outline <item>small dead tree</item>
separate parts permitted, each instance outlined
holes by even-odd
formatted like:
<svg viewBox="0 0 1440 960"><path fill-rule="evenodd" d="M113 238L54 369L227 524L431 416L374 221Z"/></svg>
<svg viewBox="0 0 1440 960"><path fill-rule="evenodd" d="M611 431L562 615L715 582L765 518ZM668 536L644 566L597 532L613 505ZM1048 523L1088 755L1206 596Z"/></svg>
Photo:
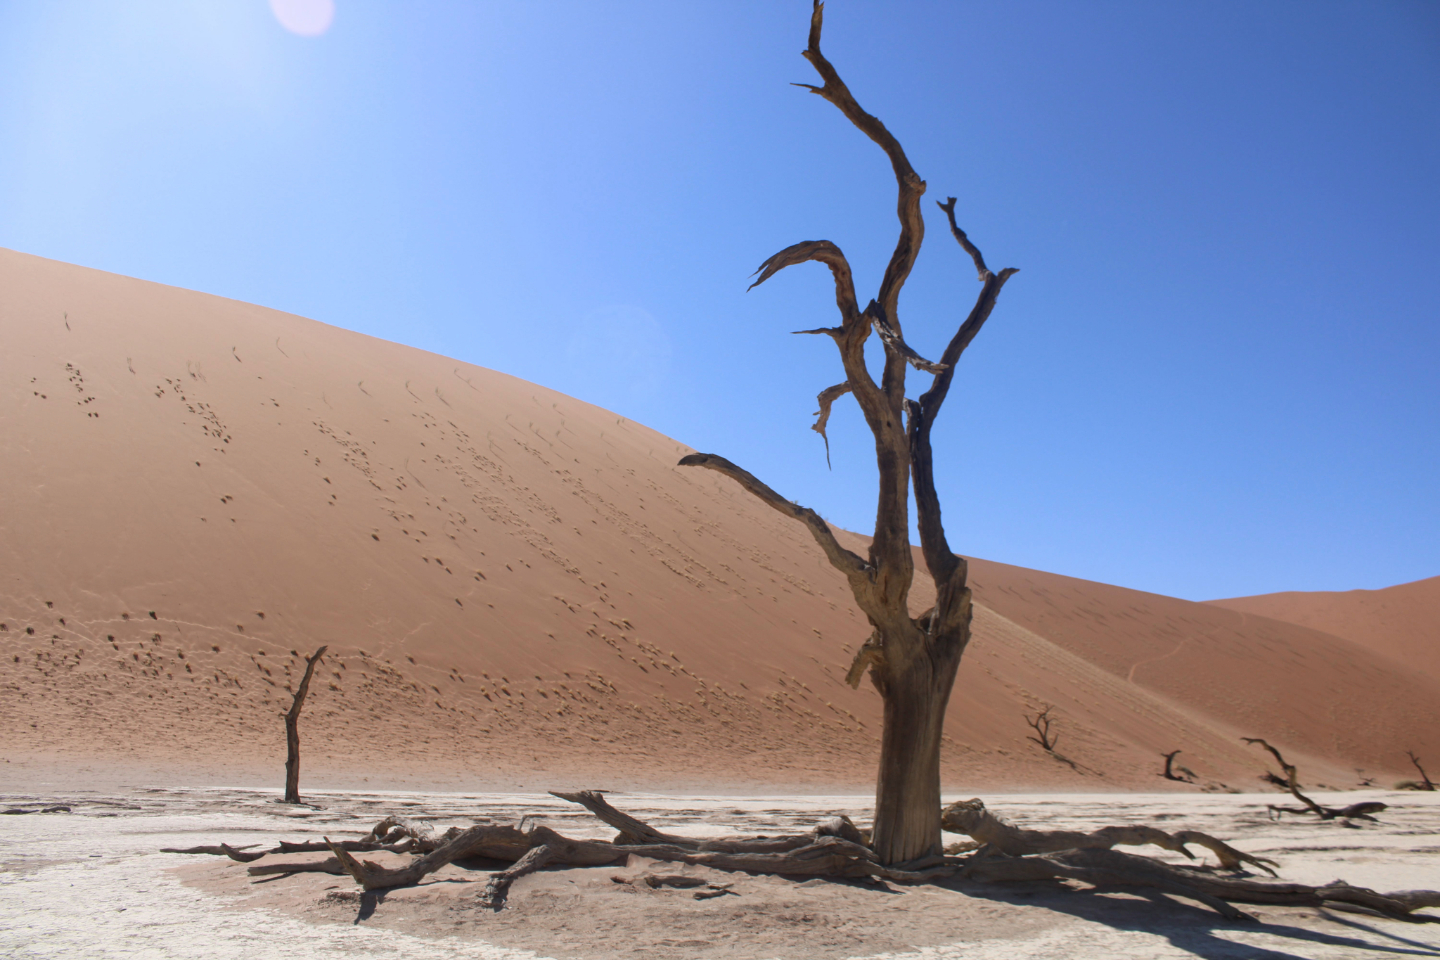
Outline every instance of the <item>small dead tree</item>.
<svg viewBox="0 0 1440 960"><path fill-rule="evenodd" d="M956 198L940 203L956 241L973 262L982 290L936 363L923 358L904 340L899 315L899 296L921 249L924 233L921 200L926 188L898 141L879 120L863 110L820 48L823 3L813 4L808 46L803 54L823 80L821 85L799 84L829 102L885 152L898 186L899 237L876 296L864 309L859 306L848 261L838 246L828 240L806 241L785 248L762 263L752 289L785 268L810 261L822 262L833 275L840 325L798 332L830 336L838 349L845 379L821 392L815 429L823 438L833 402L847 394L854 397L873 436L879 476L876 522L867 557L842 548L828 524L814 511L786 499L739 466L713 453L686 456L679 465L708 467L731 478L770 507L805 524L831 564L847 578L855 600L873 629L848 674L855 686L867 670L884 703L873 844L882 865L929 861L941 853L939 754L945 713L959 662L970 639L972 608L966 562L947 544L933 472L931 430L949 390L958 360L989 316L1013 268L993 272L955 219ZM936 589L936 604L916 618L909 613L908 598L915 571L909 538L908 497L913 484L923 557ZM873 330L884 345L884 362L879 384L865 362L865 345ZM906 375L909 365L934 377L918 400L906 397Z"/></svg>
<svg viewBox="0 0 1440 960"><path fill-rule="evenodd" d="M1036 736L1026 736L1029 740L1036 743L1048 752L1053 753L1055 744L1058 740L1058 733L1052 732L1052 719L1050 715L1053 709L1052 705L1047 704L1034 716L1025 715L1026 722L1035 732Z"/></svg>
<svg viewBox="0 0 1440 960"><path fill-rule="evenodd" d="M1374 821L1372 814L1386 810L1388 805L1377 801L1359 802L1343 808L1331 808L1323 806L1301 792L1297 777L1297 768L1286 761L1277 749L1261 738L1240 738L1249 745L1259 745L1273 756L1285 774L1283 781L1271 774L1269 779L1280 782L1304 807L1285 807L1274 805L1268 807L1271 814L1278 817L1281 813L1315 814L1322 820L1340 819L1347 820L1354 818Z"/></svg>
<svg viewBox="0 0 1440 960"><path fill-rule="evenodd" d="M1429 779L1428 775L1421 765L1420 760L1413 751L1407 750L1407 756L1411 762L1419 772L1421 776L1422 780L1414 783L1414 789L1426 791L1435 791L1437 786Z"/></svg>
<svg viewBox="0 0 1440 960"><path fill-rule="evenodd" d="M1162 755L1165 762L1164 770L1162 775L1165 779L1185 783L1193 783L1191 779L1183 775L1173 772L1173 766L1174 758L1182 751L1178 749Z"/></svg>
<svg viewBox="0 0 1440 960"><path fill-rule="evenodd" d="M299 770L299 747L298 720L305 700L315 667L329 647L322 645L315 653L306 659L306 668L302 679L294 695L292 704L288 712L284 715L286 732L287 750L285 795L283 802L297 804L302 802L298 793Z"/></svg>

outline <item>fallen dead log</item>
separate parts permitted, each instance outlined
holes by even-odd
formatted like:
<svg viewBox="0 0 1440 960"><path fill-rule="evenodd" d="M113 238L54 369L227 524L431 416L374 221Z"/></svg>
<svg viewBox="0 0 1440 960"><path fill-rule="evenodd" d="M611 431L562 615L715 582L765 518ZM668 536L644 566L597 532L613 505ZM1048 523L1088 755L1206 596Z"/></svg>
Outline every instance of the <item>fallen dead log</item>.
<svg viewBox="0 0 1440 960"><path fill-rule="evenodd" d="M187 854L202 854L227 856L240 862L248 862L248 860L258 859L263 853L249 853L231 847L227 844L195 846L185 848L161 848L160 853Z"/></svg>
<svg viewBox="0 0 1440 960"><path fill-rule="evenodd" d="M1285 774L1284 780L1267 773L1271 781L1285 787L1304 807L1286 807L1275 805L1267 805L1272 817L1285 813L1307 814L1312 812L1322 820L1339 819L1343 820L1360 819L1376 822L1373 814L1384 811L1387 807L1386 803L1375 801L1362 801L1343 808L1325 807L1302 793L1299 787L1295 765L1288 763L1276 748L1262 738L1240 738L1248 744L1259 745L1273 756Z"/></svg>
<svg viewBox="0 0 1440 960"><path fill-rule="evenodd" d="M1197 831L1183 831L1173 834L1145 825L1108 826L1088 834L1069 831L1039 831L1017 827L989 812L979 798L953 803L942 811L942 829L967 836L1013 858L1071 850L1109 849L1117 845L1140 846L1152 844L1194 860L1194 855L1186 846L1190 844L1203 847L1215 854L1225 869L1239 869L1244 864L1251 864L1275 877L1275 861L1246 854L1213 837Z"/></svg>
<svg viewBox="0 0 1440 960"><path fill-rule="evenodd" d="M255 876L280 875L304 872L320 872L337 875L344 875L345 871L338 859L332 857L322 861L291 863L267 864L248 867L248 875Z"/></svg>

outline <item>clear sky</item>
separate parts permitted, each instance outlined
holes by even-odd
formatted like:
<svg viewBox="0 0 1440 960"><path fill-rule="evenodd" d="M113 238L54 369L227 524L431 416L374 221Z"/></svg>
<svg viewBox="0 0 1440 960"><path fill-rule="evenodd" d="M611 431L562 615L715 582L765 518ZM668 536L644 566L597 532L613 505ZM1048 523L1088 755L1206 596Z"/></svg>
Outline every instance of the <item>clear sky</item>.
<svg viewBox="0 0 1440 960"><path fill-rule="evenodd" d="M266 0L10 0L0 4L0 246L253 302L499 369L617 411L701 450L723 454L839 525L864 531L873 523L874 451L852 400L839 401L832 425L833 472L810 425L817 391L842 378L832 344L788 331L835 323L833 288L823 267L805 264L746 294L747 277L766 256L798 240L830 238L848 253L863 302L873 294L895 238L894 185L883 154L822 100L787 83L815 79L803 58L809 2L334 1L333 23L291 11L289 31ZM952 545L967 554L1194 599L1287 590L1373 588L1440 574L1440 5L1432 2L929 2L831 0L823 46L861 103L897 134L934 199L957 195L959 218L993 267L1021 267L965 359L936 431L937 473ZM927 243L900 305L908 341L936 357L978 292L974 272L927 198ZM912 397L930 379L911 371Z"/></svg>

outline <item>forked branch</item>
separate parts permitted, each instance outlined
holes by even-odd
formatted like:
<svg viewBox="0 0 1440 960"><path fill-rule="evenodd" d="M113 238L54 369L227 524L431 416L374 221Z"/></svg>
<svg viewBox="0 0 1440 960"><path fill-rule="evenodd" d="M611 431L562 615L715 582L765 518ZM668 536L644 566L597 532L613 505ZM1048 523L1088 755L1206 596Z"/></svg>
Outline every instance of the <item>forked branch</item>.
<svg viewBox="0 0 1440 960"><path fill-rule="evenodd" d="M908 424L912 477L916 500L917 523L926 564L938 586L962 574L960 563L948 544L943 525L939 500L934 481L931 429L948 394L957 362L991 314L1002 288L1017 269L1009 267L994 275L986 266L980 252L956 223L954 216L955 197L937 205L946 212L953 234L976 264L982 288L975 304L941 356L932 386L916 401L907 401Z"/></svg>
<svg viewBox="0 0 1440 960"><path fill-rule="evenodd" d="M913 266L923 240L925 228L918 203L926 188L925 182L915 172L898 141L879 119L862 109L831 63L825 58L820 48L824 3L814 0L807 48L803 54L823 80L823 85L798 84L832 103L859 129L883 150L891 162L898 188L897 213L902 231L883 278L878 299L884 318L898 332L897 310L899 294ZM887 386L891 375L887 365Z"/></svg>
<svg viewBox="0 0 1440 960"><path fill-rule="evenodd" d="M1053 752L1054 745L1058 740L1058 734L1051 732L1052 720L1050 714L1053 706L1047 705L1034 716L1025 715L1026 722L1035 732L1037 736L1026 736L1030 741L1035 742L1048 752Z"/></svg>

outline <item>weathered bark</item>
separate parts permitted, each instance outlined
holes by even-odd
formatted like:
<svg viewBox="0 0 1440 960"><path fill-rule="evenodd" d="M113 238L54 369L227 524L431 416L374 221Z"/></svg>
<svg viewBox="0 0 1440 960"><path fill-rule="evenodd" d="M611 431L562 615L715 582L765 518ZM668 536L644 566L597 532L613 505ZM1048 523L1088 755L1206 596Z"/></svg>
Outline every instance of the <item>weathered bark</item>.
<svg viewBox="0 0 1440 960"><path fill-rule="evenodd" d="M941 825L935 815L940 795L939 759L945 713L962 650L958 644L947 644L934 651L917 642L910 644L888 644L884 658L871 667L872 680L882 694L884 711L872 844L882 863L898 865L932 861L942 853Z"/></svg>
<svg viewBox="0 0 1440 960"><path fill-rule="evenodd" d="M1286 761L1277 749L1261 738L1240 738L1245 742L1252 745L1258 744L1272 755L1285 773L1283 784L1297 800L1305 805L1300 808L1271 805L1267 808L1276 816L1282 813L1313 813L1322 820L1341 819L1361 819L1374 821L1372 814L1388 809L1386 803L1375 801L1362 801L1343 808L1331 808L1323 806L1302 793L1298 783L1296 767Z"/></svg>
<svg viewBox="0 0 1440 960"><path fill-rule="evenodd" d="M1117 845L1141 846L1151 844L1195 859L1186 844L1201 846L1213 852L1224 869L1239 869L1245 864L1251 864L1275 877L1276 861L1244 853L1213 837L1197 831L1183 831L1171 834L1146 825L1108 826L1089 834L1070 831L1038 831L1017 827L989 812L978 798L951 804L942 812L942 823L946 831L963 834L1004 854L1015 857L1045 854L1074 849L1108 849Z"/></svg>
<svg viewBox="0 0 1440 960"><path fill-rule="evenodd" d="M299 746L298 721L315 667L329 646L321 646L315 653L306 659L306 668L302 679L294 695L291 707L285 716L285 722L287 746L286 779L284 802L298 804L302 802L298 791L299 773Z"/></svg>
<svg viewBox="0 0 1440 960"><path fill-rule="evenodd" d="M874 438L879 479L875 528L866 560L840 547L826 523L815 512L785 499L735 464L712 454L687 455L679 464L711 468L732 478L771 507L806 524L832 564L846 576L857 604L874 630L846 678L855 686L867 671L883 699L885 721L876 791L877 811L872 844L881 864L921 863L940 855L939 794L939 752L945 712L958 663L970 639L971 597L966 584L966 566L946 542L934 480L929 434L953 379L955 365L992 310L1001 288L1014 271L989 272L979 252L954 222L954 198L940 205L949 218L953 235L976 264L982 290L975 305L936 363L925 359L906 342L899 317L898 299L923 242L924 226L920 203L926 188L894 135L861 107L820 48L824 6L816 0L805 55L822 80L822 85L800 84L832 104L887 155L896 180L899 235L876 297L861 311L850 266L839 246L827 240L805 241L783 249L761 264L753 288L788 267L815 260L831 269L840 326L800 332L826 334L835 341L847 379L821 392L815 429L828 441L825 430L835 399L852 394ZM908 497L913 482L923 555L937 591L936 606L916 620L909 615L908 597L915 570L909 539ZM935 375L931 388L916 402L905 398L905 377L909 366ZM872 330L882 339L885 360L879 385L865 363L865 344Z"/></svg>

